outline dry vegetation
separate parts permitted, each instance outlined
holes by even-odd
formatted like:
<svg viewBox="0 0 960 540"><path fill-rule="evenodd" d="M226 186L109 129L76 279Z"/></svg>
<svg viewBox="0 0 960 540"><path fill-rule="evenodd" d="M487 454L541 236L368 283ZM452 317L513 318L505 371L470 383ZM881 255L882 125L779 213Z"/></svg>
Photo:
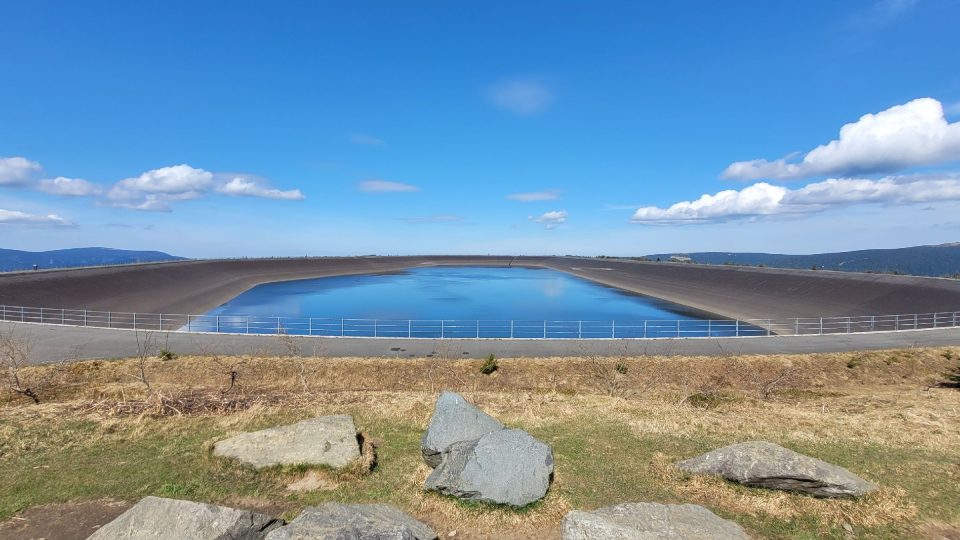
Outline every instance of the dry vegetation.
<svg viewBox="0 0 960 540"><path fill-rule="evenodd" d="M152 494L257 508L291 516L303 506L330 500L392 502L428 522L444 535L457 530L457 538L557 538L560 518L571 508L590 508L627 501L696 502L737 521L757 537L950 537L960 525L960 457L960 392L949 383L960 362L957 349L914 349L863 353L767 356L497 359L498 369L489 375L479 373L484 360L447 359L442 353L426 359L306 359L296 349L282 357L182 357L164 360L148 355L125 361L88 361L41 367L16 367L21 381L44 381L38 403L11 385L0 406L0 464L7 478L0 485L0 521L36 504L111 497L130 501ZM519 511L463 503L420 490L428 469L419 461L418 443L440 389L456 389L506 423L526 429L555 447L556 481L546 500ZM298 469L257 472L210 457L206 451L215 440L238 432L326 413L352 413L380 457L374 471L339 474ZM839 464L883 486L880 491L859 501L833 501L740 487L717 479L680 474L671 463L726 443L763 438Z"/></svg>

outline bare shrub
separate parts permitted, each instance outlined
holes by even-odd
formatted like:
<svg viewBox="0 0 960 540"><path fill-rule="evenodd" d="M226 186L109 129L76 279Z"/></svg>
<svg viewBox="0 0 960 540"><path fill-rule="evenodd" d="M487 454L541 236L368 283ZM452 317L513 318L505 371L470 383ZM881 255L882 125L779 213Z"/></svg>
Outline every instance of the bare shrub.
<svg viewBox="0 0 960 540"><path fill-rule="evenodd" d="M7 333L0 332L0 366L4 370L8 389L13 393L30 399L36 404L40 403L39 396L41 381L30 378L23 370L28 364L28 360L32 351L33 344L28 338L19 338L11 331Z"/></svg>
<svg viewBox="0 0 960 540"><path fill-rule="evenodd" d="M137 344L137 354L135 366L135 373L131 376L144 385L149 393L153 390L148 374L148 368L151 360L157 357L158 349L158 342L157 337L153 332L147 331L145 332L135 331L135 336Z"/></svg>

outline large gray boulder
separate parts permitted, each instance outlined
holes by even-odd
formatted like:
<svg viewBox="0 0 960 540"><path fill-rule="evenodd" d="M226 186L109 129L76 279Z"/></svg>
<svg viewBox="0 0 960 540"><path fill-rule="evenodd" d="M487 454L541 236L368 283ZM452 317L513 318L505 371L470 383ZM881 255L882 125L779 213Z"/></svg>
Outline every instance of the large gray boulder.
<svg viewBox="0 0 960 540"><path fill-rule="evenodd" d="M259 469L279 465L320 465L338 469L347 467L361 456L356 427L351 416L339 415L309 419L295 424L276 427L242 434L217 442L213 449L213 455L233 458Z"/></svg>
<svg viewBox="0 0 960 540"><path fill-rule="evenodd" d="M427 478L425 488L463 499L522 507L538 500L546 494L551 482L554 465L551 447L521 430L517 429L504 429L488 433L473 441L453 443L442 455L441 462Z"/></svg>
<svg viewBox="0 0 960 540"><path fill-rule="evenodd" d="M750 486L799 492L819 497L858 497L876 489L876 485L861 478L846 469L765 441L753 441L735 444L715 450L694 458L678 462L677 466L686 472L719 475L727 479Z"/></svg>
<svg viewBox="0 0 960 540"><path fill-rule="evenodd" d="M340 504L331 502L318 507L309 507L287 525L273 530L266 536L266 540L437 540L437 534L428 526L393 506L382 504Z"/></svg>
<svg viewBox="0 0 960 540"><path fill-rule="evenodd" d="M248 511L188 501L147 496L115 519L97 530L88 540L164 540L174 538L184 540L262 540L269 531L283 524L272 517Z"/></svg>
<svg viewBox="0 0 960 540"><path fill-rule="evenodd" d="M748 540L749 538L740 526L733 522L721 518L702 506L689 504L678 505L654 503L625 503L588 512L575 510L568 513L561 522L562 540L721 540Z"/></svg>
<svg viewBox="0 0 960 540"><path fill-rule="evenodd" d="M459 442L475 440L488 433L503 429L503 424L479 409L455 392L443 391L438 398L426 432L421 440L421 452L426 463L433 468L437 467L441 460L441 453L453 444Z"/></svg>

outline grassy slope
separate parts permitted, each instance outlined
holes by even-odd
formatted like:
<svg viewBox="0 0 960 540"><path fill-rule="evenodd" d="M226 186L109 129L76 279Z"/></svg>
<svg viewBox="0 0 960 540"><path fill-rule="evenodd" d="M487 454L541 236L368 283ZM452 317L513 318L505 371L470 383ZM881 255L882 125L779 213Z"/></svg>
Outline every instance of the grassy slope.
<svg viewBox="0 0 960 540"><path fill-rule="evenodd" d="M627 374L616 373L616 360L569 359L500 361L500 370L493 376L479 375L479 360L339 360L248 357L240 368L240 387L222 397L219 392L228 384L224 369L207 357L151 362L148 372L156 394L146 396L132 362L84 362L58 369L42 368L25 373L36 380L49 379L43 394L50 401L37 406L14 400L0 409L0 462L6 478L0 485L0 522L30 505L106 497L133 501L150 494L256 508L290 517L302 507L330 500L394 503L433 525L442 534L457 529L460 538L557 538L560 518L571 508L592 508L627 501L695 502L738 522L758 537L789 538L846 537L845 524L863 538L917 537L929 524L960 526L957 451L960 447L960 391L927 387L956 365L952 350L913 350L815 356L620 359ZM454 387L508 424L521 427L553 445L556 459L556 480L546 500L520 511L465 504L420 489L428 470L419 460L419 439L429 417L436 390ZM228 435L321 414L352 413L361 429L380 443L378 468L364 476L290 470L254 471L207 455L211 443ZM680 474L670 463L728 443L759 438L768 439L848 468L882 486L878 493L859 501L831 501L742 487L712 478ZM329 489L290 493L285 485L307 474L320 475ZM761 399L761 387L787 367L800 368L767 399Z"/></svg>

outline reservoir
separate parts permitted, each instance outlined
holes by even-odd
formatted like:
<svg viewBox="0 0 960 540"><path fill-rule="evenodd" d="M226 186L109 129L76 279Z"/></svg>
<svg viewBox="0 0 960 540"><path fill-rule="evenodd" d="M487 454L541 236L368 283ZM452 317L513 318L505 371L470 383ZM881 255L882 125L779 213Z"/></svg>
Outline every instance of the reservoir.
<svg viewBox="0 0 960 540"><path fill-rule="evenodd" d="M460 267L428 266L395 273L330 277L263 284L247 291L190 323L193 331L276 333L303 335L402 337L576 338L643 337L692 337L733 335L737 332L731 321L710 321L687 307L609 287L554 270L516 267ZM740 335L750 335L760 329L741 324Z"/></svg>

